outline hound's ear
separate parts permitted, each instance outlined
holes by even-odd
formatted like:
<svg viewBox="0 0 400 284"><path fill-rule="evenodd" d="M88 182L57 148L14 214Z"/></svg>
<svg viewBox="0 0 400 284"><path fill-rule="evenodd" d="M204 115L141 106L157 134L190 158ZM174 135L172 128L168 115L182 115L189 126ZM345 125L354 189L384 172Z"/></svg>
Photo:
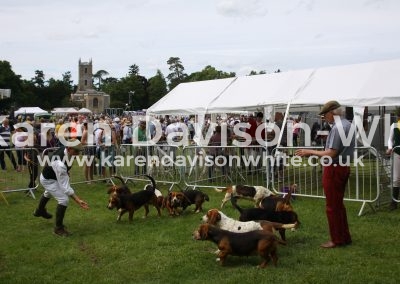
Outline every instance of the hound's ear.
<svg viewBox="0 0 400 284"><path fill-rule="evenodd" d="M297 187L297 186L298 185L294 184L290 186L290 190L289 190L288 194L285 195L283 202L285 204L289 204L291 199L292 192L294 192Z"/></svg>
<svg viewBox="0 0 400 284"><path fill-rule="evenodd" d="M207 223L211 224L215 224L222 219L221 218L221 217L219 213L216 214L215 210L210 211L212 212L208 212L212 214L207 214L209 217L209 222Z"/></svg>
<svg viewBox="0 0 400 284"><path fill-rule="evenodd" d="M177 192L176 195L176 197L180 199L184 199L185 197L185 195L181 192Z"/></svg>
<svg viewBox="0 0 400 284"><path fill-rule="evenodd" d="M209 225L207 224L203 224L202 226L201 224L199 231L201 238L202 240L203 238L203 240L207 238L209 227Z"/></svg>

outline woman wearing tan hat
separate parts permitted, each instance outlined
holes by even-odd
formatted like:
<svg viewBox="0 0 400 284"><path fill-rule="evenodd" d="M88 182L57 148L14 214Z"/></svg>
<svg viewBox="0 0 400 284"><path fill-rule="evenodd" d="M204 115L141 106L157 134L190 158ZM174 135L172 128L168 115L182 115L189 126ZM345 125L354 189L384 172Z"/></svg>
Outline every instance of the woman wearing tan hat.
<svg viewBox="0 0 400 284"><path fill-rule="evenodd" d="M343 131L347 138L351 134L352 124L346 119L342 117L342 112L341 105L336 101L329 101L323 107L319 114L324 117L327 122L332 126L326 141L325 150L299 149L294 153L299 156L318 156L324 160L322 183L326 199L326 213L328 221L330 236L330 240L320 246L323 248L333 248L340 246L348 245L352 243L351 236L349 230L347 218L346 209L343 202L345 189L350 175L350 162L354 156L355 139L355 135L352 135L349 145L345 146L338 132Z"/></svg>

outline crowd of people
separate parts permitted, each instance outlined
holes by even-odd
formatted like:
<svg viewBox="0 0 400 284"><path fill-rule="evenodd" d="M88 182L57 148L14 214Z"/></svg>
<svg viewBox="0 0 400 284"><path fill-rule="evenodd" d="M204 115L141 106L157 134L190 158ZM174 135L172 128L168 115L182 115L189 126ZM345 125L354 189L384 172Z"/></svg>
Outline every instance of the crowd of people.
<svg viewBox="0 0 400 284"><path fill-rule="evenodd" d="M6 167L4 154L8 156L14 169L19 172L29 169L30 176L29 181L29 188L35 187L38 174L38 170L35 152L22 150L27 146L26 140L30 137L24 134L24 127L14 128L14 125L21 122L26 122L32 125L34 132L29 148L34 148L41 154L45 149L61 147L63 141L59 135L61 135L66 139L79 139L84 147L83 155L96 159L105 158L111 155L111 162L116 154L121 144L133 144L152 139L158 134L154 121L158 123L161 128L161 135L156 137L159 143L180 142L185 134L189 144L196 144L195 133L195 122L197 121L195 116L171 116L167 115L157 117L147 125L144 117L128 115L80 115L67 115L49 120L41 119L35 122L29 117L18 116L14 119L4 119L1 126L0 133L7 145L1 145L0 148L7 151L0 151L0 161L1 167L4 171ZM247 133L251 138L250 145L260 145L256 137L256 130L260 124L265 123L271 127L270 121L265 120L262 111L247 115L233 115L226 117L217 116L213 124L210 116L205 118L201 135L205 137L211 125L213 128L211 132L214 136L208 146L216 146L221 145L221 141L217 141L218 131L216 125L226 129L228 146L235 140L243 142L244 138L235 134L234 128L237 123L245 123L249 128L241 127L240 131ZM86 164L83 169L86 182L91 183L94 179L94 174L103 179L115 174L115 166L107 167L100 162L97 169L94 163ZM302 119L289 117L287 122L293 125L293 145L298 145L300 138L300 132L296 125ZM274 140L274 130L269 126L267 133L265 127L261 132L261 139L267 141ZM283 113L277 112L273 121L282 130ZM283 127L284 133L281 138L280 145L287 146L286 139L286 127ZM49 130L41 133L41 128L44 123ZM262 155L262 150L256 150L253 154L257 156ZM271 154L276 145L267 148ZM12 150L11 146L16 149L16 159ZM108 126L111 131L106 131L104 126ZM13 135L19 131L22 135Z"/></svg>

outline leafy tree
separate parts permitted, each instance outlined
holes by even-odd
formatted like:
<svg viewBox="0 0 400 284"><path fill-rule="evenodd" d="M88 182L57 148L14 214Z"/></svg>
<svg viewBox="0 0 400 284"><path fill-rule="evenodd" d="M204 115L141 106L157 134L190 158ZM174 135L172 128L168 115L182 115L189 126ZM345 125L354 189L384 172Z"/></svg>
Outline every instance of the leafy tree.
<svg viewBox="0 0 400 284"><path fill-rule="evenodd" d="M111 84L115 84L119 82L119 79L118 79L114 77L108 77L104 79L103 80L103 89L105 85Z"/></svg>
<svg viewBox="0 0 400 284"><path fill-rule="evenodd" d="M36 87L32 81L24 80L22 82L23 90L23 94L21 97L22 101L17 105L22 106L42 106L39 104L39 97L37 97L36 92Z"/></svg>
<svg viewBox="0 0 400 284"><path fill-rule="evenodd" d="M261 74L266 74L266 71L264 70L259 71L259 72L252 70L249 74L248 76L256 75Z"/></svg>
<svg viewBox="0 0 400 284"><path fill-rule="evenodd" d="M104 70L100 70L96 72L93 76L93 78L97 79L98 83L97 81L97 89L100 90L101 90L101 86L103 79L104 76L108 76L110 74L106 71Z"/></svg>
<svg viewBox="0 0 400 284"><path fill-rule="evenodd" d="M218 70L213 67L209 65L202 70L203 71L193 73L188 76L186 80L187 81L198 81L209 80L227 78L234 77L237 75L233 72L230 72L230 73Z"/></svg>
<svg viewBox="0 0 400 284"><path fill-rule="evenodd" d="M148 80L149 84L147 91L149 99L147 108L154 104L156 102L164 96L168 92L167 87L167 83L165 79L165 78L160 70L157 70L157 71L156 75Z"/></svg>
<svg viewBox="0 0 400 284"><path fill-rule="evenodd" d="M70 71L68 71L63 74L62 75L62 79L63 77L62 81L67 85L72 86L73 81L72 78L71 80L72 76Z"/></svg>
<svg viewBox="0 0 400 284"><path fill-rule="evenodd" d="M42 70L36 70L35 73L35 77L30 80L35 84L36 87L43 88L45 85L45 76Z"/></svg>
<svg viewBox="0 0 400 284"><path fill-rule="evenodd" d="M129 76L135 76L139 75L139 66L138 66L135 64L131 65L129 68L129 73L128 71Z"/></svg>
<svg viewBox="0 0 400 284"><path fill-rule="evenodd" d="M184 68L181 61L179 57L170 57L167 63L169 66L169 70L173 72L167 75L167 77L170 83L168 84L169 90L171 90L179 84L179 83L184 82L188 75L184 73Z"/></svg>
<svg viewBox="0 0 400 284"><path fill-rule="evenodd" d="M8 110L14 103L18 104L23 101L22 94L22 87L21 76L17 75L13 72L11 64L7 61L0 61L0 89L11 89L11 98L9 99L0 100L0 110L4 111Z"/></svg>
<svg viewBox="0 0 400 284"><path fill-rule="evenodd" d="M137 67L137 68L134 68L135 72L130 72L126 77L116 80L115 78L104 83L103 87L103 91L109 94L111 99L110 107L124 107L128 102L129 96L129 92L134 91L132 98L134 109L141 109L147 107L147 95L146 90L148 85L148 81L144 76L138 75L139 68L135 65L131 65Z"/></svg>
<svg viewBox="0 0 400 284"><path fill-rule="evenodd" d="M46 87L42 94L46 99L46 101L42 103L42 106L47 109L51 109L55 107L60 106L60 104L65 98L69 98L71 90L71 85L67 84L62 80L56 80L52 78L48 81L48 87Z"/></svg>

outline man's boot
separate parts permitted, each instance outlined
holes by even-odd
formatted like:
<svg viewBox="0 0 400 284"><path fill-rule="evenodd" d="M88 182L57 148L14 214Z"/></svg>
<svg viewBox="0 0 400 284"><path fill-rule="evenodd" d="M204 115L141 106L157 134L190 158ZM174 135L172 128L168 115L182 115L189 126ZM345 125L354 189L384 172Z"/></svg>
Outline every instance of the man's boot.
<svg viewBox="0 0 400 284"><path fill-rule="evenodd" d="M46 219L48 219L52 218L52 215L48 213L46 209L46 205L50 198L48 198L43 195L42 195L40 200L39 202L38 209L37 207L33 213L33 215L36 217L42 217Z"/></svg>
<svg viewBox="0 0 400 284"><path fill-rule="evenodd" d="M58 235L59 236L66 237L70 235L71 234L67 231L66 231L64 226L63 223L64 216L67 208L67 206L62 205L58 204L56 210L56 225L54 229L54 234Z"/></svg>
<svg viewBox="0 0 400 284"><path fill-rule="evenodd" d="M397 209L397 203L395 200L396 200L398 200L399 196L399 187L393 187L393 194L392 198L393 198L392 200L389 207L389 210L393 210ZM393 199L395 199L394 201Z"/></svg>

